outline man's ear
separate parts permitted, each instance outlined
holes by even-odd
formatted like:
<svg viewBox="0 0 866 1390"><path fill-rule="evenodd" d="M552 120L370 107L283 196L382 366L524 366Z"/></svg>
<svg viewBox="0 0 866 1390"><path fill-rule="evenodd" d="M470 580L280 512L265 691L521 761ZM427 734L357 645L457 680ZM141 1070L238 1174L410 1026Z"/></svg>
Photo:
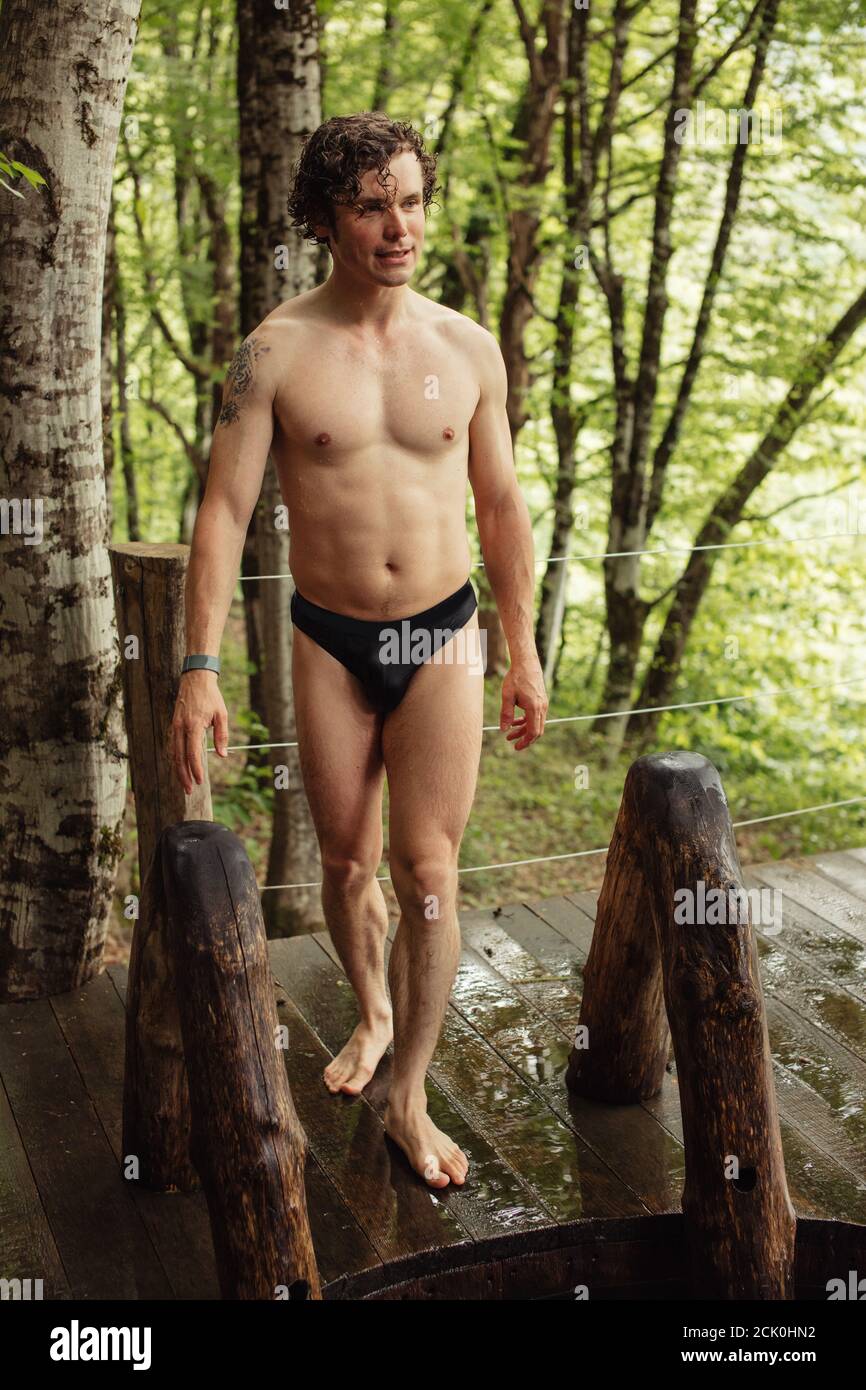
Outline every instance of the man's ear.
<svg viewBox="0 0 866 1390"><path fill-rule="evenodd" d="M327 222L318 223L313 225L313 230L317 236L325 238L330 251L331 248L331 239L338 240L336 228L336 219L333 215Z"/></svg>

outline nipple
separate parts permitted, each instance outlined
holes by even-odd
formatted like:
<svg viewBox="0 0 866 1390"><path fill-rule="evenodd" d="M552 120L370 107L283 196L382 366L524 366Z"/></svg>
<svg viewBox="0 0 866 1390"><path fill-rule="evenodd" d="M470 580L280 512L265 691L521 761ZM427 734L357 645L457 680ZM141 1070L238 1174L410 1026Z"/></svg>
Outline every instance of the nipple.
<svg viewBox="0 0 866 1390"><path fill-rule="evenodd" d="M449 440L454 438L454 430L450 427L446 427L442 433L444 438Z"/></svg>
<svg viewBox="0 0 866 1390"><path fill-rule="evenodd" d="M331 437L327 432L323 432L316 436L315 443L318 445L327 445L331 443Z"/></svg>

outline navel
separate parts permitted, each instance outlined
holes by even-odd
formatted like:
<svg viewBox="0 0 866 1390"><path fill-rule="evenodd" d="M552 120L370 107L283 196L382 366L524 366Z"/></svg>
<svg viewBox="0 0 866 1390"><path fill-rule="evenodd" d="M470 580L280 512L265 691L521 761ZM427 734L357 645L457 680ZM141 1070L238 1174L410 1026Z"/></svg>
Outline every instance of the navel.
<svg viewBox="0 0 866 1390"><path fill-rule="evenodd" d="M321 446L327 445L331 443L331 436L326 432L322 432L316 436L315 443Z"/></svg>
<svg viewBox="0 0 866 1390"><path fill-rule="evenodd" d="M455 434L454 430L450 427L446 427L442 432L443 438L448 440L453 439Z"/></svg>

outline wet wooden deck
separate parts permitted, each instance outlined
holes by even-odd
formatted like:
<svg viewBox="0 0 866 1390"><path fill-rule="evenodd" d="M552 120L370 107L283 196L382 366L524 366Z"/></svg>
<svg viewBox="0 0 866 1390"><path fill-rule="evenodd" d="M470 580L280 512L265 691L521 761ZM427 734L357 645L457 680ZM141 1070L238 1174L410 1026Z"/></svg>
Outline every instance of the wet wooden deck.
<svg viewBox="0 0 866 1390"><path fill-rule="evenodd" d="M355 1002L327 934L276 941L270 947L281 1019L289 1028L288 1068L294 1100L308 1138L307 1193L313 1235L326 1297L355 1296L362 1283L374 1287L383 1264L430 1248L485 1247L486 1238L547 1228L550 1240L575 1221L622 1218L622 1233L656 1232L646 1251L658 1262L665 1214L678 1212L684 1174L681 1117L673 1062L660 1095L640 1106L608 1106L574 1098L564 1086L564 1070L580 1006L581 974L592 934L596 895L580 894L461 914L464 951L428 1084L431 1116L468 1154L472 1163L466 1187L433 1194L383 1133L381 1117L390 1075L390 1050L362 1098L332 1097L322 1084L321 1071L355 1026ZM45 1298L183 1299L219 1297L204 1195L144 1193L120 1177L125 969L114 967L79 991L38 1002L0 1007L0 1277L43 1278ZM783 930L777 935L757 934L789 1189L798 1216L866 1221L866 848L752 867L745 875L746 887L777 887L783 895Z"/></svg>

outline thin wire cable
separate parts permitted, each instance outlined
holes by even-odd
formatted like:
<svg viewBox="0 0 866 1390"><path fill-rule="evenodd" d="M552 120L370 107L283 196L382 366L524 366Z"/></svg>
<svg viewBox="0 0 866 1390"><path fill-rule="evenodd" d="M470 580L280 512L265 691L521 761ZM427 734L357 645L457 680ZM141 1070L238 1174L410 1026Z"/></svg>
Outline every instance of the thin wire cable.
<svg viewBox="0 0 866 1390"><path fill-rule="evenodd" d="M458 868L458 874L496 870L532 864L546 863L579 857L588 857L608 853L609 845L595 849L548 856L544 856L484 865ZM766 822L860 803L866 801L866 795L856 797L751 819L733 822L734 829ZM321 887L322 881L277 885L267 885L259 889L260 892L298 888ZM379 882L389 881L392 876L386 875L376 877Z"/></svg>
<svg viewBox="0 0 866 1390"><path fill-rule="evenodd" d="M663 706L639 707L634 709L576 716L566 716L547 719L545 725L592 721L597 719L624 718L634 714L658 713L788 695L796 695L805 690L830 690L864 682L866 678L865 674L858 677L827 684L813 683L791 688L737 695L732 697L715 697L704 701L685 702ZM297 741L227 746L227 752L297 747ZM500 725L482 726L482 732L500 731ZM216 750L212 745L207 745L207 752L213 754Z"/></svg>
<svg viewBox="0 0 866 1390"><path fill-rule="evenodd" d="M614 552L569 555L542 558L535 561L536 567L553 563L630 557L648 555L669 555L690 554L694 552L772 545L810 545L827 540L836 540L848 536L863 536L866 532L856 531L842 531L817 536L803 537L780 537L759 539L737 542L678 547L662 547ZM290 572L276 574L239 576L239 583L252 582L258 580L292 579ZM471 569L486 568L484 561L476 561L471 565Z"/></svg>

